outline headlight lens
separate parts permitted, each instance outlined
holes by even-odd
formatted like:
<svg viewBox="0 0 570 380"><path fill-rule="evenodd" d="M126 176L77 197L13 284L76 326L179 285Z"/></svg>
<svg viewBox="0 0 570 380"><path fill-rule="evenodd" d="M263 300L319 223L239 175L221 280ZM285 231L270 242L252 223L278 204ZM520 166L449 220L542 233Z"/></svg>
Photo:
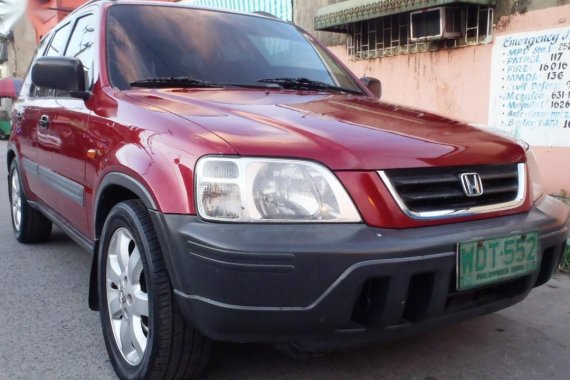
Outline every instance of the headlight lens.
<svg viewBox="0 0 570 380"><path fill-rule="evenodd" d="M351 199L336 177L326 168L316 163L298 160L250 158L205 157L199 160L196 169L196 189L198 213L204 218L209 220L239 222L360 222L361 219Z"/></svg>
<svg viewBox="0 0 570 380"><path fill-rule="evenodd" d="M544 192L543 188L541 184L540 176L540 172L534 155L531 149L528 149L526 152L528 170L532 186L532 192L534 201L538 200L543 194Z"/></svg>

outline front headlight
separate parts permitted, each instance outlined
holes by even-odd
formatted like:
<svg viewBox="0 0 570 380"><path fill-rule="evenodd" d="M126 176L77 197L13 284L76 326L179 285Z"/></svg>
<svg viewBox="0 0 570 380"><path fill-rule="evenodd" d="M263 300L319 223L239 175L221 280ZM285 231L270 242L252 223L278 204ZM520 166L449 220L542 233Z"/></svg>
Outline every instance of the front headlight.
<svg viewBox="0 0 570 380"><path fill-rule="evenodd" d="M205 219L217 221L240 222L360 222L361 219L351 199L336 177L325 167L316 163L298 160L257 158L204 157L198 161L195 172L197 207L198 213Z"/></svg>
<svg viewBox="0 0 570 380"><path fill-rule="evenodd" d="M536 159L531 149L530 148L526 150L528 172L531 180L532 188L533 200L535 201L539 199L543 195L544 191L541 182L540 177L540 173Z"/></svg>

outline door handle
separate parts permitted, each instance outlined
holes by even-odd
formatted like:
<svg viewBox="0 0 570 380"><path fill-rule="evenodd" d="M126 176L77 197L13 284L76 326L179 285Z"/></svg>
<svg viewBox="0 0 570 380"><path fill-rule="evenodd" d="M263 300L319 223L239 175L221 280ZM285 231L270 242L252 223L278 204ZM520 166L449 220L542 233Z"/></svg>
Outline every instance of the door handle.
<svg viewBox="0 0 570 380"><path fill-rule="evenodd" d="M40 118L38 123L40 128L43 129L48 129L50 124L50 120L49 116L45 115L42 115Z"/></svg>

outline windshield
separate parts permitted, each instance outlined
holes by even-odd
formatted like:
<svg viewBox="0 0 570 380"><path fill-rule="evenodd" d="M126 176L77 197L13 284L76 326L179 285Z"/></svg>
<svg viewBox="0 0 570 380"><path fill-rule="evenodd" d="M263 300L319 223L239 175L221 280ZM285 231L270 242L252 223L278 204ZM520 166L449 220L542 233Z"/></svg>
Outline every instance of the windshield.
<svg viewBox="0 0 570 380"><path fill-rule="evenodd" d="M111 84L122 90L131 88L133 83L157 78L186 78L214 84L268 87L279 87L279 84L263 82L259 80L287 78L301 78L356 92L361 92L358 86L344 69L337 64L333 58L307 35L288 23L246 15L207 10L167 6L124 4L111 7L108 17L107 36L108 70Z"/></svg>

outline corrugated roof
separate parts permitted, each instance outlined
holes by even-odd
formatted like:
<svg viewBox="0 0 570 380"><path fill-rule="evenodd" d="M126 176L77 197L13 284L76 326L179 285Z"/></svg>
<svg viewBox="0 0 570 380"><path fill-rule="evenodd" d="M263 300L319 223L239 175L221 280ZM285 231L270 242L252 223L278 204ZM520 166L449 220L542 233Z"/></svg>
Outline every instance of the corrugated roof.
<svg viewBox="0 0 570 380"><path fill-rule="evenodd" d="M348 0L321 8L317 12L314 23L315 30L341 31L346 31L346 25L352 23L371 19L389 15L446 5L459 3L476 4L486 6L495 6L497 0Z"/></svg>

